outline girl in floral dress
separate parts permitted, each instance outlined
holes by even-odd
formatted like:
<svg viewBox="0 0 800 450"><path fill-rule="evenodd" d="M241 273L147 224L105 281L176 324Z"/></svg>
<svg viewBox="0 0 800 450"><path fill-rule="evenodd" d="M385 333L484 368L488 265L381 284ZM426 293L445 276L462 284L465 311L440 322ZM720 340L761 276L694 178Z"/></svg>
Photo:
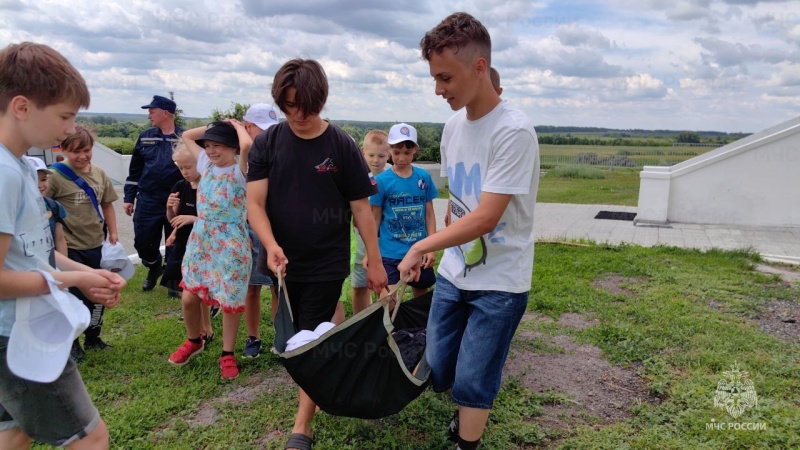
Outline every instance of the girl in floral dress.
<svg viewBox="0 0 800 450"><path fill-rule="evenodd" d="M242 313L245 309L245 299L252 262L250 244L245 224L246 216L245 198L246 186L245 176L249 151L252 141L242 125L236 120L226 120L185 131L181 137L187 148L197 157L197 169L202 175L197 192L197 207L198 217L190 236L182 266L182 303L187 339L169 358L171 364L182 366L194 356L204 350L201 319L201 302L213 306L220 306L223 312L223 351L219 362L222 379L234 379L239 373L234 354L235 341ZM238 164L235 157L238 149L240 153Z"/></svg>

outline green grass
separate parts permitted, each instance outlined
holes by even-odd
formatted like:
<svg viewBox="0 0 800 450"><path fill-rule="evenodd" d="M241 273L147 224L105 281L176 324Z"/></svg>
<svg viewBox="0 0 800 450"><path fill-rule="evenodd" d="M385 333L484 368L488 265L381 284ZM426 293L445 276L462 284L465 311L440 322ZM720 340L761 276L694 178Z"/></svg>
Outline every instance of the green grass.
<svg viewBox="0 0 800 450"><path fill-rule="evenodd" d="M555 317L570 311L599 318L599 325L572 334L577 341L601 347L604 356L617 365L637 365L651 392L661 396L661 403L635 406L632 418L615 425L577 426L561 432L534 423L543 406L560 400L558 395L533 393L513 377L504 382L483 441L482 449L528 449L543 444L547 438L558 438L556 447L567 449L785 449L800 448L800 345L782 342L759 330L752 319L758 306L772 299L797 301L799 289L753 271L754 256L746 252L698 251L659 247L577 247L541 244L536 247L536 262L528 311ZM92 352L80 370L94 400L109 426L113 448L224 449L283 448L296 406L293 387L274 381L265 388L262 380L279 379L285 374L278 360L267 352L259 359L240 362L241 377L233 382L219 381L217 362L220 350L221 322L215 318L217 338L208 350L181 368L169 365L166 358L184 339L184 326L177 319L179 302L168 298L162 287L148 294L138 290L144 273L141 267L125 291L122 306L107 313L104 335L115 348L110 352ZM446 397L428 391L398 415L374 422L319 414L315 422L318 449L450 449L444 432L454 405ZM767 431L706 431L705 424L711 420L732 421L726 413L713 407L713 394L722 372L735 362L749 372L759 395L759 407L744 413L739 422L767 422ZM610 274L639 278L641 282L628 287L634 296L613 295L592 285L592 281ZM266 300L262 309L262 337L266 344L272 341ZM196 423L198 411L213 407L217 413L214 423ZM232 394L252 396L248 401L226 401ZM239 355L244 345L243 325L236 350ZM724 307L708 307L711 300Z"/></svg>
<svg viewBox="0 0 800 450"><path fill-rule="evenodd" d="M583 165L566 165L556 167L548 172L549 177L581 179L605 179L605 171L591 166Z"/></svg>
<svg viewBox="0 0 800 450"><path fill-rule="evenodd" d="M596 179L576 178L559 176L560 168L548 171L545 176L541 178L538 190L537 201L545 203L598 204L635 206L638 204L639 187L640 179L638 170L626 169L617 169L612 171L589 168L585 170L600 171L605 178Z"/></svg>

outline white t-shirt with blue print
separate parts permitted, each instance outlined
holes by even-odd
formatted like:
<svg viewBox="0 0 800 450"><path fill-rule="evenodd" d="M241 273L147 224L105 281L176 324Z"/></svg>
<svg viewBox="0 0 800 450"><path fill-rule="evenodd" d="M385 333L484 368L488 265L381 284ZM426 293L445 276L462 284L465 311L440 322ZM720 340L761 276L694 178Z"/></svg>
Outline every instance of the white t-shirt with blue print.
<svg viewBox="0 0 800 450"><path fill-rule="evenodd" d="M14 155L0 143L0 233L12 236L12 241L5 259L4 269L18 271L29 271L35 269L53 271L48 262L49 254L54 245L49 226L45 204L37 185L37 176L30 164ZM15 317L16 303L14 299L2 299L0 303L0 335L9 336Z"/></svg>
<svg viewBox="0 0 800 450"><path fill-rule="evenodd" d="M414 243L427 237L426 216L426 204L438 196L438 192L429 173L422 169L412 166L412 174L407 178L400 177L392 170L387 170L376 177L379 192L371 196L369 200L371 205L382 207L382 218L379 230L379 244L381 256L387 258L402 259Z"/></svg>
<svg viewBox="0 0 800 450"><path fill-rule="evenodd" d="M527 115L505 102L500 102L492 111L477 120L467 120L465 108L453 115L445 125L441 141L442 175L449 179L451 224L478 208L481 193L510 194L512 198L494 230L468 243L446 249L437 272L461 290L494 290L515 293L530 291L533 266L534 241L533 222L539 175L539 147L533 124Z"/></svg>

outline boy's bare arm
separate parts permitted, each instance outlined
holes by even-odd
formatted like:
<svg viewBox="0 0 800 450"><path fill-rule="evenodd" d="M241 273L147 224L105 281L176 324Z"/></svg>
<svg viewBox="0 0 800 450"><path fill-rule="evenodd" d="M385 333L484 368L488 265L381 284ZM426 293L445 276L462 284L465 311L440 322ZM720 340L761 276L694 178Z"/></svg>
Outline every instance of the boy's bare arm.
<svg viewBox="0 0 800 450"><path fill-rule="evenodd" d="M420 262L422 255L466 243L494 230L512 198L511 194L499 194L488 192L482 192L478 207L444 229L415 243L398 266L399 271L402 277L412 268Z"/></svg>
<svg viewBox="0 0 800 450"><path fill-rule="evenodd" d="M431 200L426 203L426 228L427 236L430 236L436 233L436 222L434 206ZM434 266L436 254L434 250L423 255L423 264L426 268Z"/></svg>
<svg viewBox="0 0 800 450"><path fill-rule="evenodd" d="M66 240L65 233L64 229L61 223L55 223L54 243L56 251L66 256L68 251L68 248Z"/></svg>
<svg viewBox="0 0 800 450"><path fill-rule="evenodd" d="M371 205L371 211L375 222L376 228L377 229L381 228L380 227L381 222L382 218L382 207L380 206Z"/></svg>
<svg viewBox="0 0 800 450"><path fill-rule="evenodd" d="M368 286L373 292L379 293L387 286L388 282L387 276L385 270L380 262L381 258L378 242L377 229L377 224L375 223L374 208L370 206L368 198L364 198L359 200L351 201L350 204L354 220L358 228L365 245L368 262L367 272Z"/></svg>
<svg viewBox="0 0 800 450"><path fill-rule="evenodd" d="M251 227L259 238L267 252L268 257L267 264L269 269L277 274L277 268L281 267L284 276L286 271L286 266L289 262L282 249L276 241L272 230L270 221L266 211L266 202L268 190L268 178L256 181L247 182L247 217Z"/></svg>
<svg viewBox="0 0 800 450"><path fill-rule="evenodd" d="M56 257L57 266L66 272L52 272L54 278L61 283L61 288L76 287L86 294L93 302L109 306L115 306L119 298L119 292L127 283L117 274L102 270L93 270L86 266L70 260L65 256L57 252ZM14 298L41 295L49 292L49 287L45 279L39 273L32 271L18 271L10 270L5 267L5 259L9 251L12 240L12 235L0 233L0 300Z"/></svg>

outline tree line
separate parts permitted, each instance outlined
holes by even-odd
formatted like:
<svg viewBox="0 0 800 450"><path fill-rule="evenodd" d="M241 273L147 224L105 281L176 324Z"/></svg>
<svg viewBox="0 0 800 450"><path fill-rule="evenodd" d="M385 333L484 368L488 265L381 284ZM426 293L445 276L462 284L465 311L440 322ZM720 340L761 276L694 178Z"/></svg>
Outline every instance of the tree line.
<svg viewBox="0 0 800 450"><path fill-rule="evenodd" d="M539 144L556 145L634 147L664 147L671 146L675 143L710 143L722 145L748 135L744 133L703 132L660 130L617 130L593 127L563 127L542 125L536 127ZM122 154L131 154L139 134L151 125L146 121L120 121L111 116L97 115L79 115L77 121L91 129L103 144ZM444 123L408 122L417 129L419 152L416 159L420 161L430 161L441 162L440 144ZM190 128L204 125L208 122L228 118L242 119L250 105L232 102L228 109L213 109L209 119L185 118L181 110L176 111L176 124L185 128ZM357 121L325 119L343 129L361 146L365 134L371 129L380 129L387 132L395 122ZM585 135L572 135L579 132Z"/></svg>

